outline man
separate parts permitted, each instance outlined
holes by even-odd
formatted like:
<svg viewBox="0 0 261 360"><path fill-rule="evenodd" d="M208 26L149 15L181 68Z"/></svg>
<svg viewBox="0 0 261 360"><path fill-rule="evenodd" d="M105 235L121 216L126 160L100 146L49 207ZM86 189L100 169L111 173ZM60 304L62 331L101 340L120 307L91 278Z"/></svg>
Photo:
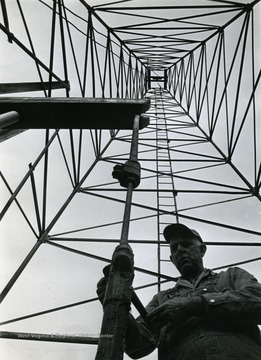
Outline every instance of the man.
<svg viewBox="0 0 261 360"><path fill-rule="evenodd" d="M148 314L146 321L139 316L136 320L130 315L126 338L125 352L132 358L137 359L149 354L158 346L160 360L261 360L261 343L260 332L257 324L261 324L261 286L253 276L241 268L232 268L217 274L210 270L204 269L203 260L206 250L206 246L197 232L182 224L173 224L166 227L163 234L170 247L170 259L179 271L181 276L173 288L158 293L146 307ZM98 285L97 293L101 295L101 290Z"/></svg>

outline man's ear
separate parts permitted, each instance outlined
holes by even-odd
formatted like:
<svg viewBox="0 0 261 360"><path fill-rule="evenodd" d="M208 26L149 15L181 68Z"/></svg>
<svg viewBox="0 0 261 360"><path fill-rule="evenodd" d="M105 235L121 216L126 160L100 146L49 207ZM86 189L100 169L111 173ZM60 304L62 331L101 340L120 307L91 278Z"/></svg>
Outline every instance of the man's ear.
<svg viewBox="0 0 261 360"><path fill-rule="evenodd" d="M207 248L205 244L201 244L200 247L200 252L202 257L204 257L204 256L206 252Z"/></svg>

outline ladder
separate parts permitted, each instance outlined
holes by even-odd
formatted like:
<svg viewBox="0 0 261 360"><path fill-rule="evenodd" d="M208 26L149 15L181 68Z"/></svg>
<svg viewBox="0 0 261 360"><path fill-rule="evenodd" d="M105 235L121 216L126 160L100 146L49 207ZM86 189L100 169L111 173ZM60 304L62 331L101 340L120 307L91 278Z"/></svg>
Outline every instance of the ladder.
<svg viewBox="0 0 261 360"><path fill-rule="evenodd" d="M161 265L163 261L171 261L163 257L162 252L162 247L168 247L168 243L164 244L163 230L168 223L178 222L177 207L177 193L175 189L174 179L172 175L173 171L171 157L170 142L168 128L168 116L167 103L166 99L171 99L171 106L175 106L169 92L160 87L153 89L152 105L155 109L155 117L154 121L156 137L156 155L157 197L157 210L158 242L157 250L158 272L160 275L161 271ZM161 290L160 276L158 279L158 291Z"/></svg>

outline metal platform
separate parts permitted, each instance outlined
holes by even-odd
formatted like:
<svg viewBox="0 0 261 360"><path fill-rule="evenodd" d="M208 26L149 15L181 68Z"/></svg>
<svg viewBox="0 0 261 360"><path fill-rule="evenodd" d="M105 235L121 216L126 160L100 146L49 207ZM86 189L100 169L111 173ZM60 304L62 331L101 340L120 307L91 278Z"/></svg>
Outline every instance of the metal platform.
<svg viewBox="0 0 261 360"><path fill-rule="evenodd" d="M132 129L135 115L140 115L146 112L150 107L150 100L146 99L120 99L86 98L40 98L18 97L4 97L0 99L0 111L2 114L10 111L18 111L20 118L19 122L10 126L9 129L58 129ZM147 117L142 117L140 124L141 129L147 126L149 121Z"/></svg>

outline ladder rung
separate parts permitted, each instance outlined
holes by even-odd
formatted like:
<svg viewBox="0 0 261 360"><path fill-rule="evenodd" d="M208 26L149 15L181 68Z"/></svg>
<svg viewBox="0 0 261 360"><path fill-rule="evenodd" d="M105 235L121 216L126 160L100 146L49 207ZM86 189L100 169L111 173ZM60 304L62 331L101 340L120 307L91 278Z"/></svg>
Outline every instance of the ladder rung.
<svg viewBox="0 0 261 360"><path fill-rule="evenodd" d="M171 196L160 196L159 194L159 198L163 198L172 199L174 198Z"/></svg>
<svg viewBox="0 0 261 360"><path fill-rule="evenodd" d="M171 262L171 260L164 259L160 259L161 262Z"/></svg>
<svg viewBox="0 0 261 360"><path fill-rule="evenodd" d="M167 208L171 207L174 207L174 204L169 205L165 204L158 204L162 207L169 207Z"/></svg>

